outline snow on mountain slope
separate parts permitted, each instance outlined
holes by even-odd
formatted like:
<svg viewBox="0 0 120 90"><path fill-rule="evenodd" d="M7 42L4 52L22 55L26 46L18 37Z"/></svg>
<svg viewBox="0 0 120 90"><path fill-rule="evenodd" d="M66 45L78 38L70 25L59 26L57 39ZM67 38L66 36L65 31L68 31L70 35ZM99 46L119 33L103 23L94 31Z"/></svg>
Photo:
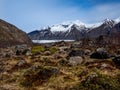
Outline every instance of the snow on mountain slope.
<svg viewBox="0 0 120 90"><path fill-rule="evenodd" d="M101 22L90 24L86 24L78 20L74 21L69 21L61 23L63 24L58 24L51 26L51 30L50 28L51 32L55 33L53 32L63 32L70 31L73 26L77 28L75 29L82 30L86 28L91 29L92 29L96 28L102 25L102 24L106 24L111 25L113 24L113 20L109 19L106 19ZM120 18L115 20L117 21L115 22L120 22Z"/></svg>
<svg viewBox="0 0 120 90"><path fill-rule="evenodd" d="M71 28L74 24L78 30L83 28L84 26L85 28L85 24L81 22L78 20L71 22L69 21L61 23L63 24L58 24L51 26L51 32L54 32L52 33L57 32L65 32L71 29Z"/></svg>
<svg viewBox="0 0 120 90"><path fill-rule="evenodd" d="M60 24L61 25L55 25L51 26L51 30L50 28L51 32L59 32L57 31L62 32L66 32L68 30L69 26L65 26Z"/></svg>
<svg viewBox="0 0 120 90"><path fill-rule="evenodd" d="M85 28L90 28L91 29L96 28L102 25L104 23L100 22L99 23L89 24L84 25L87 27Z"/></svg>
<svg viewBox="0 0 120 90"><path fill-rule="evenodd" d="M84 25L86 24L78 20L74 20L76 21L68 21L61 23L64 25L71 25L75 24L81 26L79 25Z"/></svg>
<svg viewBox="0 0 120 90"><path fill-rule="evenodd" d="M116 24L120 22L120 17L116 19L115 20Z"/></svg>

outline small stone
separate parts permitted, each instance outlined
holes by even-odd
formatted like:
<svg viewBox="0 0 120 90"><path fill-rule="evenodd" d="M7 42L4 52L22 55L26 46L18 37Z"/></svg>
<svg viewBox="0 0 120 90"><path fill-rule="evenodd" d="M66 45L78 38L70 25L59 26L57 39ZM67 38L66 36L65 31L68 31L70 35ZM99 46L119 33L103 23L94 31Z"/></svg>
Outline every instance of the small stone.
<svg viewBox="0 0 120 90"><path fill-rule="evenodd" d="M47 55L51 55L51 52L49 51L45 51L44 54Z"/></svg>
<svg viewBox="0 0 120 90"><path fill-rule="evenodd" d="M20 67L25 65L26 63L26 61L24 60L20 60L17 65Z"/></svg>

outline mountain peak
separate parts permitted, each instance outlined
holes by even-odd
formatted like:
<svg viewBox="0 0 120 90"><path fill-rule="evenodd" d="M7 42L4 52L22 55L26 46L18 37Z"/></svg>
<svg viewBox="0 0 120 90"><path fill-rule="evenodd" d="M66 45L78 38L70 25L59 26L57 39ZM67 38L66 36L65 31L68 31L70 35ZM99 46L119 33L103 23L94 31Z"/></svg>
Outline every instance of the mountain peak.
<svg viewBox="0 0 120 90"><path fill-rule="evenodd" d="M114 20L106 18L107 19L102 20L104 21L102 22L107 24L111 22L112 22L113 24Z"/></svg>
<svg viewBox="0 0 120 90"><path fill-rule="evenodd" d="M103 19L103 24L104 24L112 28L115 24L115 21L111 19L105 19L104 21Z"/></svg>
<svg viewBox="0 0 120 90"><path fill-rule="evenodd" d="M108 22L113 20L107 18L103 20L105 21L103 22Z"/></svg>

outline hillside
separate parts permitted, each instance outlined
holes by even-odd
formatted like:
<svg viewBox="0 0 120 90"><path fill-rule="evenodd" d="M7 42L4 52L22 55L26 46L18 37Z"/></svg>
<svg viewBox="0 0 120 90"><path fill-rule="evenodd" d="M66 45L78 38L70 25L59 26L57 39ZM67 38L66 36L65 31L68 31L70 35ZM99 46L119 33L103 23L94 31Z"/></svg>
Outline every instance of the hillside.
<svg viewBox="0 0 120 90"><path fill-rule="evenodd" d="M7 22L0 19L0 47L4 47L9 46L20 44L28 44L28 45L32 44L31 40L29 38L26 33L21 30L15 26Z"/></svg>

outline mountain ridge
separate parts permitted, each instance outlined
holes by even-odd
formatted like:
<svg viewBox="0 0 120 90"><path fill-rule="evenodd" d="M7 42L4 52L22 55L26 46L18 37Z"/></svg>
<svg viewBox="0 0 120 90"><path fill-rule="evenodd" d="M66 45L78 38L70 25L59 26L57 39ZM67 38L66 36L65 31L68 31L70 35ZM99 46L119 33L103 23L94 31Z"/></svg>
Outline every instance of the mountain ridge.
<svg viewBox="0 0 120 90"><path fill-rule="evenodd" d="M67 22L67 23L65 22L61 24L57 24L50 27L50 26L46 28L39 30L28 33L28 36L33 40L46 40L46 39L48 40L59 39L57 40L62 39L66 39L64 40L68 39L77 40L88 37L89 38L95 38L101 35L107 35L107 33L111 33L112 31L111 29L115 30L114 29L114 27L118 24L120 23L120 18L114 20L110 19L106 19L101 22L100 22L93 24L86 24L80 21ZM120 28L116 28L119 29L120 29ZM119 31L118 29L117 31Z"/></svg>

